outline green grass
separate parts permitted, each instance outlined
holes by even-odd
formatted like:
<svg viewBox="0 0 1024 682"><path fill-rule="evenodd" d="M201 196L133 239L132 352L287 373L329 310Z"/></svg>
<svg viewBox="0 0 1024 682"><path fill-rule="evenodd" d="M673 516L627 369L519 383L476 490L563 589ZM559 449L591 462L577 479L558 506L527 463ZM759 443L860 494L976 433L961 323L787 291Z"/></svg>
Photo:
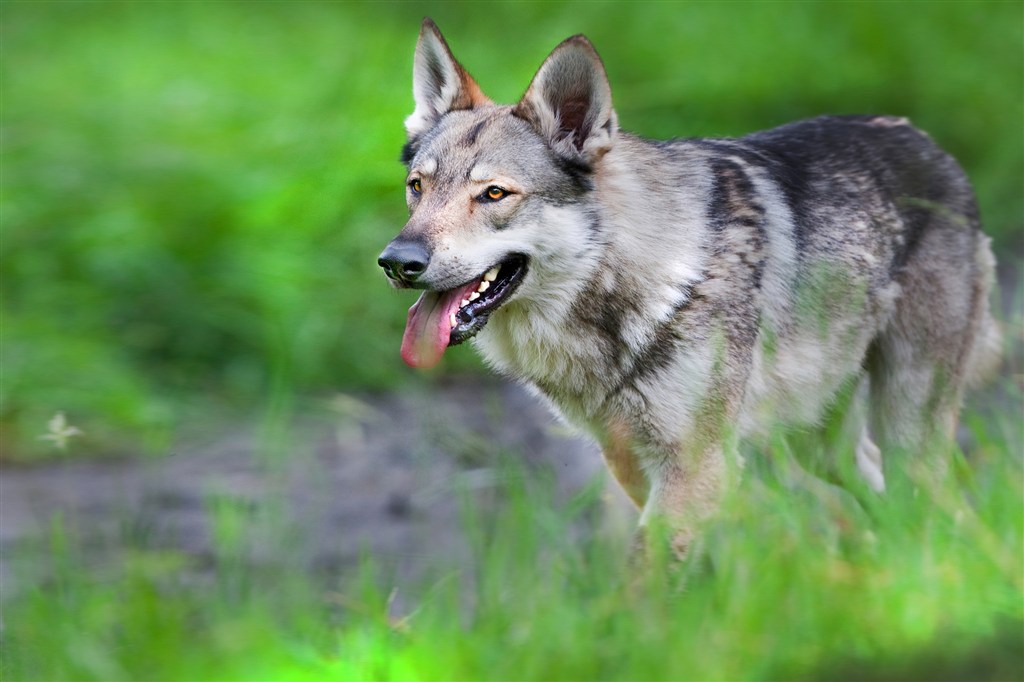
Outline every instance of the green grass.
<svg viewBox="0 0 1024 682"><path fill-rule="evenodd" d="M381 248L404 222L401 120L411 111L411 57L420 19L427 13L438 21L461 59L497 101L515 101L550 48L569 34L586 32L606 62L622 127L653 137L739 134L822 113L877 112L908 115L962 161L977 187L986 225L1004 259L1019 247L1024 221L1023 10L1018 2L820 3L455 3L215 2L4 2L0 30L0 264L3 276L0 411L5 459L28 459L57 453L38 437L57 410L84 431L71 452L160 451L194 416L195 397L227 409L254 410L268 393L397 387L415 379L396 357L408 298L391 293L374 262ZM479 368L470 351L449 354L440 373Z"/></svg>
<svg viewBox="0 0 1024 682"><path fill-rule="evenodd" d="M342 584L295 569L283 552L280 563L256 569L242 558L247 518L275 508L271 500L254 509L222 500L210 506L216 544L214 577L197 581L185 555L154 548L143 533L135 537L116 564L98 565L56 518L50 537L50 560L35 564L32 575L50 577L6 602L1 670L4 680L516 680L549 679L693 680L788 679L924 680L1017 680L1024 671L1024 476L1019 425L1012 419L971 419L977 444L968 460L958 459L956 491L930 495L921 490L878 497L847 479L852 498L830 493L798 474L786 436L768 450L750 453L744 480L706 530L700 550L684 564L672 567L658 551L645 581L625 567L625 535L600 530L601 488L596 484L559 503L542 470L526 471L516 464L496 464L496 506L480 505L464 490L469 559L457 563L435 556L437 570L423 585L400 582L368 557L360 577Z"/></svg>
<svg viewBox="0 0 1024 682"><path fill-rule="evenodd" d="M977 188L986 226L1003 261L1018 257L1024 225L1024 7L1019 2L817 3L621 3L17 2L0 2L0 432L3 459L27 460L61 453L39 438L57 411L86 433L70 439L69 455L164 450L184 427L217 429L213 415L264 410L269 438L300 397L338 389L397 389L419 378L401 366L397 353L408 299L391 293L375 265L376 254L404 222L401 121L411 110L411 55L421 16L436 18L462 61L496 100L514 101L552 46L571 33L586 32L605 58L622 127L649 136L734 135L821 113L875 112L907 115L961 160ZM388 606L396 581L370 556L359 580L340 584L293 564L283 537L280 562L255 568L244 560L247 513L277 515L274 499L251 508L222 499L209 505L217 544L212 574L189 569L196 559L164 547L126 520L124 552L101 564L76 535L74 519L55 518L46 546L24 567L36 585L4 599L0 668L4 680L630 679L1021 679L1024 530L1019 394L992 414L967 416L976 444L957 470L964 496L892 495L879 500L855 487L858 504L837 501L794 475L789 453L808 447L785 440L753 460L741 486L706 530L702 550L686 564L636 586L624 565L626 538L614 533L580 533L602 514L598 487L557 502L541 471L500 470L497 509L482 513L465 494L470 560L439 566L426 584L400 585L399 600ZM478 369L470 352L449 353L439 373Z"/></svg>

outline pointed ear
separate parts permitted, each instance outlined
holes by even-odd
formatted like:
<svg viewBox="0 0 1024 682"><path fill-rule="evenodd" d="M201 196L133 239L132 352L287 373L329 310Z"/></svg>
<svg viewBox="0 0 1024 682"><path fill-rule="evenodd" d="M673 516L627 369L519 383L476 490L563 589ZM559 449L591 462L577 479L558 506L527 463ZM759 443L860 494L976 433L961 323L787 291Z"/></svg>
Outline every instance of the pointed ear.
<svg viewBox="0 0 1024 682"><path fill-rule="evenodd" d="M473 79L455 59L439 30L431 19L424 18L414 57L413 88L415 110L405 121L406 131L410 139L432 128L443 115L451 111L469 109L491 103Z"/></svg>
<svg viewBox="0 0 1024 682"><path fill-rule="evenodd" d="M556 152L566 157L590 163L596 160L611 148L618 126L606 73L599 56L587 38L578 34L558 45L541 66L513 113L528 121Z"/></svg>

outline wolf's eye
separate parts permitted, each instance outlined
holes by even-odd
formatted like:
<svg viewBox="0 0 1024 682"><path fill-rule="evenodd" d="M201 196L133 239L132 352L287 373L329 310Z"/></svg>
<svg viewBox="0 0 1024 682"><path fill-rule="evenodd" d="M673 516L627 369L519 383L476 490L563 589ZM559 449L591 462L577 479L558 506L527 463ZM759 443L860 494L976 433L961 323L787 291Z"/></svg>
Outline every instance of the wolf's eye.
<svg viewBox="0 0 1024 682"><path fill-rule="evenodd" d="M507 196L508 192L502 188L497 186L489 186L481 198L491 201L498 201Z"/></svg>
<svg viewBox="0 0 1024 682"><path fill-rule="evenodd" d="M408 185L411 190L415 195L419 195L422 191L421 180L417 178L410 181Z"/></svg>

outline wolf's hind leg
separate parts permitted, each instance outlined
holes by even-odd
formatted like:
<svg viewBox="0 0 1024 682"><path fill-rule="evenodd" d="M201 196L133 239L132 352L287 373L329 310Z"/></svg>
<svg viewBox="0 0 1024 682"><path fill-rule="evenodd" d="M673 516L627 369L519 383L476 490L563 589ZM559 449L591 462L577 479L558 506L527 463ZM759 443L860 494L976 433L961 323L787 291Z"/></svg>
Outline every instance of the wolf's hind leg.
<svg viewBox="0 0 1024 682"><path fill-rule="evenodd" d="M891 484L908 476L920 482L929 481L936 483L944 479L947 471L949 448L953 442L963 389L951 374L949 365L920 354L909 343L885 338L881 352L885 360L880 362L876 357L871 377L871 430L880 440L882 481ZM872 442L869 437L862 437L857 447L858 465L862 472L871 471L873 456Z"/></svg>
<svg viewBox="0 0 1024 682"><path fill-rule="evenodd" d="M843 430L845 442L855 442L854 454L857 471L870 489L877 493L881 493L885 491L882 455L881 451L872 438L868 423L869 380L867 376L862 376L857 379L844 419Z"/></svg>
<svg viewBox="0 0 1024 682"><path fill-rule="evenodd" d="M873 492L881 493L885 491L885 481L881 451L871 438L866 424L863 424L855 450L856 464L859 472Z"/></svg>
<svg viewBox="0 0 1024 682"><path fill-rule="evenodd" d="M945 478L949 450L953 443L965 385L971 373L972 359L990 321L987 299L991 277L987 243L981 235L965 227L939 226L924 232L917 247L900 274L901 295L888 326L877 338L868 355L871 395L871 427L884 455L884 475L890 485L898 472L937 482Z"/></svg>

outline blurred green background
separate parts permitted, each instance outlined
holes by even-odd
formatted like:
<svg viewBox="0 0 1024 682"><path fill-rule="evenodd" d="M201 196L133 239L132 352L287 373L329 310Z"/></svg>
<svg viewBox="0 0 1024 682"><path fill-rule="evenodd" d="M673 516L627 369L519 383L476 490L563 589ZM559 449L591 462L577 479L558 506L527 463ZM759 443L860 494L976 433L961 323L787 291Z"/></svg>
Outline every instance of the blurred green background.
<svg viewBox="0 0 1024 682"><path fill-rule="evenodd" d="M87 434L75 440L74 452L161 451L194 416L257 410L291 395L314 396L337 390L389 389L423 378L404 367L397 353L410 296L391 292L375 263L377 253L404 222L403 170L396 158L403 141L402 119L411 112L411 58L421 18L428 14L438 22L459 58L493 99L514 102L552 46L573 33L587 33L606 62L622 127L650 137L735 135L822 113L888 113L908 116L960 159L977 187L987 230L1003 260L1018 257L1024 225L1024 6L1019 2L815 3L351 3L297 2L3 2L0 40L2 343L0 395L3 459L27 459L57 452L39 437L58 410ZM459 350L429 377L480 368L470 350Z"/></svg>

